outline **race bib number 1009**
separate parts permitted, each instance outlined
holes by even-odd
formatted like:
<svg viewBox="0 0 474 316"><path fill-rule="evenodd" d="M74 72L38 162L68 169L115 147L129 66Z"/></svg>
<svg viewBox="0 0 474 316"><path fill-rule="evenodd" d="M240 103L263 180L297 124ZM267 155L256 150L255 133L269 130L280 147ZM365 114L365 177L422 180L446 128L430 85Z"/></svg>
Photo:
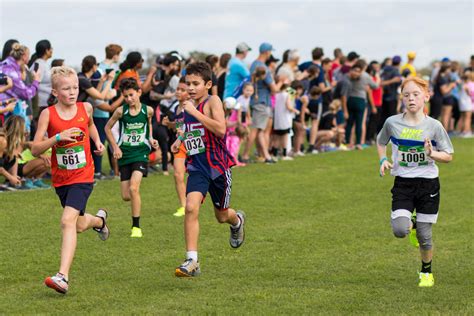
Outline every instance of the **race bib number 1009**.
<svg viewBox="0 0 474 316"><path fill-rule="evenodd" d="M427 155L425 151L424 146L420 145L421 146L398 146L398 162L400 166L405 167L411 167L424 166L428 165Z"/></svg>

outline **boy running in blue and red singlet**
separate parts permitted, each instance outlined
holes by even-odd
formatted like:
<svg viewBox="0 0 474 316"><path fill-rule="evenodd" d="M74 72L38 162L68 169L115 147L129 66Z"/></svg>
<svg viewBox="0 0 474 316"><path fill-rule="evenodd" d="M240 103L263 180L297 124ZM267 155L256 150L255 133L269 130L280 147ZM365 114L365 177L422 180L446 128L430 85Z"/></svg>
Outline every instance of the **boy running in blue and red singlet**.
<svg viewBox="0 0 474 316"><path fill-rule="evenodd" d="M188 87L188 93L191 99L183 103L184 113L184 131L180 132L177 140L172 147L173 152L177 152L183 141L187 152L187 167L189 176L187 180L184 228L186 245L186 260L175 271L176 277L190 277L197 276L200 272L198 257L199 222L198 217L200 207L208 191L209 192L214 206L215 216L219 223L230 223L230 245L234 248L239 248L244 241L244 234L245 214L241 211L236 211L229 207L230 203L232 178L230 169L235 163L227 151L226 146L226 123L222 101L216 96L209 96L208 91L212 85L212 72L208 64L201 62L195 62L186 67L186 83Z"/></svg>

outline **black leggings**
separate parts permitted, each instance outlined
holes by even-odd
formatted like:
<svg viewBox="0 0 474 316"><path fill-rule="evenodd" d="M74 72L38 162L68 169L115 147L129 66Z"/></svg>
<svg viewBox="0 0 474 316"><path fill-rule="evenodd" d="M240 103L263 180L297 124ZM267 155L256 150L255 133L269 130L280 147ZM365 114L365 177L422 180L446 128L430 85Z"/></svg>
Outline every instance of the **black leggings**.
<svg viewBox="0 0 474 316"><path fill-rule="evenodd" d="M356 97L349 97L347 104L349 115L347 122L346 129L346 143L349 144L350 142L352 127L355 121L356 144L359 145L361 144L362 128L364 112L366 108L366 100L362 98Z"/></svg>
<svg viewBox="0 0 474 316"><path fill-rule="evenodd" d="M153 126L153 137L158 141L162 154L162 170L167 172L168 168L168 148L169 150L168 143L168 128L158 123L154 123Z"/></svg>

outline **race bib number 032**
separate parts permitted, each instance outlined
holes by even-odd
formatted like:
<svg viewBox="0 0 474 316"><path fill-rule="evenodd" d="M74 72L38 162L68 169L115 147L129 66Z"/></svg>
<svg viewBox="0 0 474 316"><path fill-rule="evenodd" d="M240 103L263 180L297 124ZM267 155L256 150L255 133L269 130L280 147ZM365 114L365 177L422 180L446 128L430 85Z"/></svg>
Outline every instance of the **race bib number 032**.
<svg viewBox="0 0 474 316"><path fill-rule="evenodd" d="M184 138L184 144L188 155L194 155L205 152L205 146L202 138L201 133L199 130L196 130L185 133Z"/></svg>
<svg viewBox="0 0 474 316"><path fill-rule="evenodd" d="M56 148L56 156L59 169L74 170L82 168L86 166L86 157L83 145L80 145L67 148L61 148L63 147Z"/></svg>

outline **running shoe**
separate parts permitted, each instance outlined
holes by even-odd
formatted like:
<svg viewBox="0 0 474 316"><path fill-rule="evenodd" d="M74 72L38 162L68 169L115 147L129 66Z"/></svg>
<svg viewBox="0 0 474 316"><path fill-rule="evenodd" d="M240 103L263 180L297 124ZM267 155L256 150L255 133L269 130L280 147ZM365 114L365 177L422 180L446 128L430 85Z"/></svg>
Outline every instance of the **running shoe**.
<svg viewBox="0 0 474 316"><path fill-rule="evenodd" d="M26 178L22 186L21 187L22 190L25 190L36 189L35 185L34 185L32 180L27 178Z"/></svg>
<svg viewBox="0 0 474 316"><path fill-rule="evenodd" d="M175 276L178 277L194 277L199 275L200 273L200 267L199 262L189 258L184 261L180 266L176 268L175 272Z"/></svg>
<svg viewBox="0 0 474 316"><path fill-rule="evenodd" d="M63 274L59 273L55 274L57 275L51 277L47 277L44 282L46 286L53 289L62 294L66 294L68 290L68 282L65 278Z"/></svg>
<svg viewBox="0 0 474 316"><path fill-rule="evenodd" d="M240 221L240 225L238 228L234 228L230 227L230 237L229 241L232 248L238 248L241 246L245 239L245 229L244 231L245 223L245 214L243 211L239 210L236 215L239 217Z"/></svg>
<svg viewBox="0 0 474 316"><path fill-rule="evenodd" d="M139 238L143 237L143 234L141 228L137 227L132 227L131 234L131 236L129 237L135 238Z"/></svg>
<svg viewBox="0 0 474 316"><path fill-rule="evenodd" d="M33 181L33 185L36 187L41 188L50 188L50 185L44 183L41 179L36 179L38 180Z"/></svg>
<svg viewBox="0 0 474 316"><path fill-rule="evenodd" d="M292 157L288 156L284 156L280 159L283 161L290 161L294 160Z"/></svg>
<svg viewBox="0 0 474 316"><path fill-rule="evenodd" d="M104 223L104 224L103 228L93 228L98 234L100 239L104 241L108 239L110 234L110 231L107 225L107 219L108 215L107 211L103 209L99 209L97 213L96 212L96 217L98 217L102 219Z"/></svg>
<svg viewBox="0 0 474 316"><path fill-rule="evenodd" d="M432 273L424 273L420 272L419 275L419 281L418 286L421 287L432 287L434 284L434 278Z"/></svg>
<svg viewBox="0 0 474 316"><path fill-rule="evenodd" d="M181 207L179 208L178 208L174 214L173 215L173 216L180 217L184 216L185 214L185 207Z"/></svg>

